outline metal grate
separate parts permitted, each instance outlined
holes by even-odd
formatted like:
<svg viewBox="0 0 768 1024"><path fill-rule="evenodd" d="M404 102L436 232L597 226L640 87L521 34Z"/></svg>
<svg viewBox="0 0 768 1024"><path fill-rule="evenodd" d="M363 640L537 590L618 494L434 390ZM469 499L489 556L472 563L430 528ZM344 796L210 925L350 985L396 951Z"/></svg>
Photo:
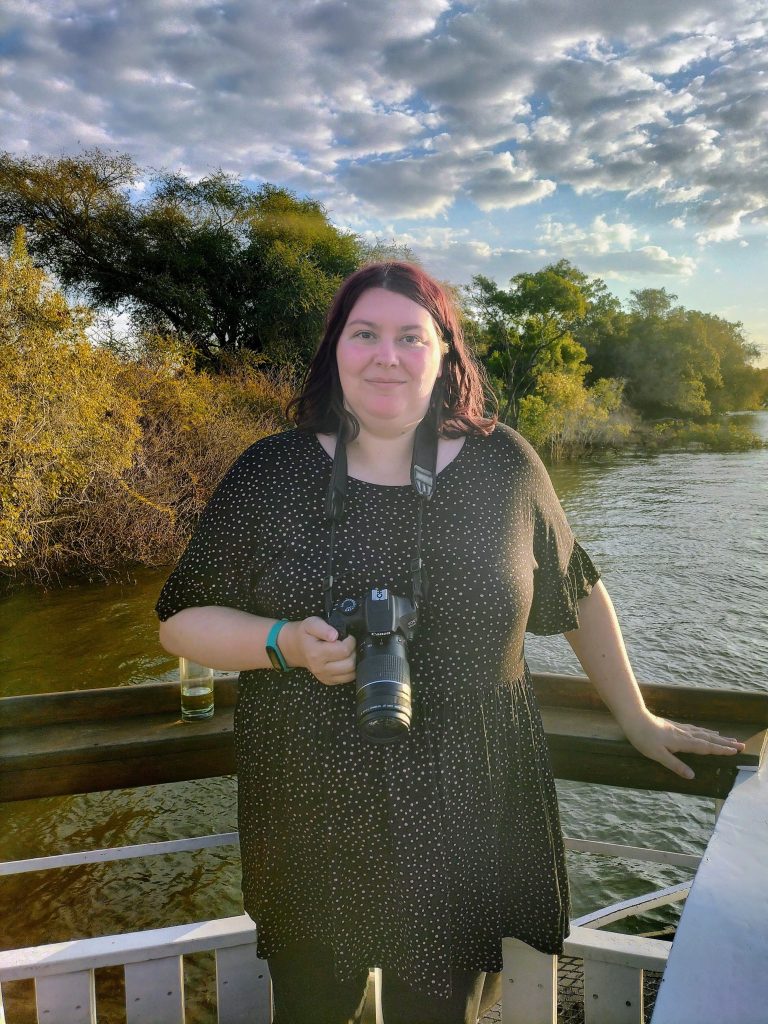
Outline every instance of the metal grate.
<svg viewBox="0 0 768 1024"><path fill-rule="evenodd" d="M557 1018L558 1024L584 1024L584 996L583 963L582 958L560 957L558 961L558 991ZM644 1024L649 1024L661 979L661 972L645 971L643 984L644 1002ZM479 1019L479 1024L502 1024L502 1004L500 1002Z"/></svg>

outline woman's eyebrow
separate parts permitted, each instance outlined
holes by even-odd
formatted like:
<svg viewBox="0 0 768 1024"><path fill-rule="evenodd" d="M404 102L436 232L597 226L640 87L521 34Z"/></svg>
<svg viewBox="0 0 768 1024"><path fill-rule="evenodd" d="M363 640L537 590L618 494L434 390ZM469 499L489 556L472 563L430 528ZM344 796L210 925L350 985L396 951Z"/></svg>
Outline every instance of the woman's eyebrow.
<svg viewBox="0 0 768 1024"><path fill-rule="evenodd" d="M358 319L349 322L348 326L358 323L373 327L380 327L381 325L374 322L360 319ZM425 326L421 324L411 324L409 325L404 325L398 329L401 330L409 330L413 329L426 330Z"/></svg>

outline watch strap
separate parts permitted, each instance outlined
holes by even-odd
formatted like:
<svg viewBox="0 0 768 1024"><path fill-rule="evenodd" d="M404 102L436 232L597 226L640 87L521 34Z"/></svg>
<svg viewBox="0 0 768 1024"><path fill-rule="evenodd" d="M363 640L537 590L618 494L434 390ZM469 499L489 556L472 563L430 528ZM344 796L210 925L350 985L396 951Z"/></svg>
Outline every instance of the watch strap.
<svg viewBox="0 0 768 1024"><path fill-rule="evenodd" d="M265 646L267 654L272 665L275 670L284 672L289 671L289 667L281 650L278 644L278 636L283 626L287 624L289 620L283 619L274 623L269 632Z"/></svg>

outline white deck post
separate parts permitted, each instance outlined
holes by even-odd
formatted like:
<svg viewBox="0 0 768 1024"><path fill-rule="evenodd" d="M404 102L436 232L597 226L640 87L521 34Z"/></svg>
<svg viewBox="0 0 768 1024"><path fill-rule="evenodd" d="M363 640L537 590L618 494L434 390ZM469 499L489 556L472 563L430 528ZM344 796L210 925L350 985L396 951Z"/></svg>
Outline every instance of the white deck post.
<svg viewBox="0 0 768 1024"><path fill-rule="evenodd" d="M184 1024L184 1000L182 962L182 956L170 956L125 965L125 987L126 1013L128 1024Z"/></svg>
<svg viewBox="0 0 768 1024"><path fill-rule="evenodd" d="M557 957L538 951L521 940L513 938L504 938L502 944L503 953L502 990L502 1024L556 1024L557 1012Z"/></svg>
<svg viewBox="0 0 768 1024"><path fill-rule="evenodd" d="M585 1024L643 1024L643 973L640 969L586 958L583 963L584 967L584 1014Z"/></svg>
<svg viewBox="0 0 768 1024"><path fill-rule="evenodd" d="M37 978L35 983L36 1005L38 1021L47 1024L96 1024L94 972L89 969L47 977Z"/></svg>
<svg viewBox="0 0 768 1024"><path fill-rule="evenodd" d="M267 961L256 957L256 942L216 949L216 975L218 1024L272 1024L272 991Z"/></svg>

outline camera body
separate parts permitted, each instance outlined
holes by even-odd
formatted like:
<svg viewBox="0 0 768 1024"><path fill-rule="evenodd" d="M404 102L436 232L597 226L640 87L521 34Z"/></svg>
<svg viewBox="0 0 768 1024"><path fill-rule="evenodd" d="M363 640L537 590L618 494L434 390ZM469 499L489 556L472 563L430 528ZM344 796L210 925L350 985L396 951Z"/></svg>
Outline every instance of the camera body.
<svg viewBox="0 0 768 1024"><path fill-rule="evenodd" d="M407 641L413 640L418 622L418 611L410 599L392 594L387 588L372 588L362 599L343 598L333 608L327 621L337 630L340 640L352 634L357 640L356 686L356 721L360 733L371 742L383 743L401 740L409 730L412 716L410 670L407 658Z"/></svg>

